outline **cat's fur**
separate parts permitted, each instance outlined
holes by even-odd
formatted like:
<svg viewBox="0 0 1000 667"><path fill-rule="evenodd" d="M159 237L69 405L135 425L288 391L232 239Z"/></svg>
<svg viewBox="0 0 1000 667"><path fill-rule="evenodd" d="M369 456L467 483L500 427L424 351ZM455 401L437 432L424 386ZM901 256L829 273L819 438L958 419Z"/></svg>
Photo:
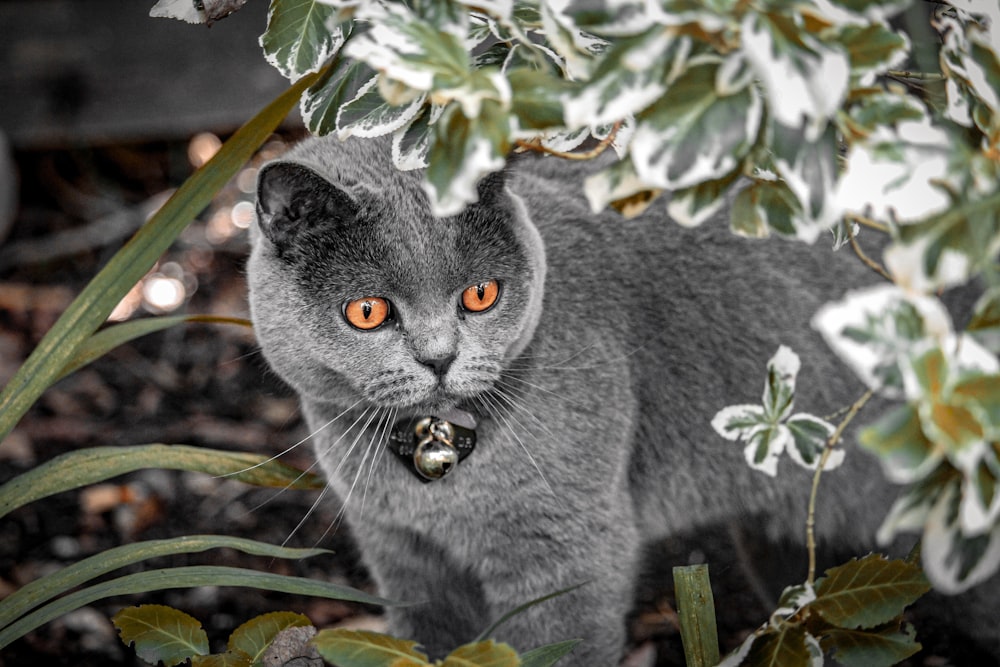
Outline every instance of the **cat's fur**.
<svg viewBox="0 0 1000 667"><path fill-rule="evenodd" d="M491 622L521 603L585 581L586 585L515 616L496 635L521 650L573 637L585 639L566 663L589 667L614 666L621 655L641 545L647 540L733 517L753 518L776 535L802 535L811 474L784 461L775 480L748 468L740 445L722 439L709 427L712 416L725 405L759 401L765 361L784 343L805 360L798 382L797 408L826 416L856 401L865 389L828 350L807 323L821 304L841 297L847 288L879 281L848 252L832 253L829 246L739 239L718 219L688 230L667 219L662 200L637 219L627 221L612 211L593 215L582 196L581 178L598 166L528 156L480 185L481 201L453 219L433 218L417 172L400 173L392 166L388 142L326 139L305 142L262 172L259 187L259 225L249 266L252 312L262 349L275 370L299 392L315 449L382 595L421 604L387 610L393 632L418 640L435 656L477 636ZM384 448L387 429L395 419L438 412L459 405L479 418L477 450L445 479L424 485ZM819 539L851 544L862 554L897 490L888 488L871 457L851 445L843 469L829 473L823 484L817 520ZM383 296L395 306L395 321L368 333L351 328L342 314L346 299ZM498 305L483 314L463 313L458 306L461 290L488 278L502 281ZM426 361L456 355L441 381Z"/></svg>

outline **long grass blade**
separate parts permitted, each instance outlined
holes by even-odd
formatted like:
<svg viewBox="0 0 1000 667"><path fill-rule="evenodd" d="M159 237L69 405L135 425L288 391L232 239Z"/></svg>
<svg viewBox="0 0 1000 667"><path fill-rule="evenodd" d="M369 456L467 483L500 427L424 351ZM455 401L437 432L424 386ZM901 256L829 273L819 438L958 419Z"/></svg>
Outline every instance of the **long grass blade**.
<svg viewBox="0 0 1000 667"><path fill-rule="evenodd" d="M115 348L140 337L185 323L231 324L252 328L251 322L243 318L193 314L145 318L133 320L110 326L94 334L80 345L60 374L60 379L80 369Z"/></svg>
<svg viewBox="0 0 1000 667"><path fill-rule="evenodd" d="M218 548L229 548L253 555L287 559L299 559L332 552L322 549L299 549L282 547L244 538L214 535L194 535L168 539L146 541L111 548L72 564L29 583L0 601L0 628L4 627L37 606L91 580L120 568L157 557L200 552Z"/></svg>
<svg viewBox="0 0 1000 667"><path fill-rule="evenodd" d="M181 445L149 444L117 447L96 447L65 453L18 476L0 487L0 518L18 507L48 496L105 480L121 474L147 468L181 470L206 473L217 476L224 476L258 486L301 489L321 489L326 484L321 477L275 461L263 455Z"/></svg>
<svg viewBox="0 0 1000 667"><path fill-rule="evenodd" d="M58 617L99 600L118 595L137 594L160 590L206 586L229 586L250 588L384 606L395 606L399 604L352 588L322 581L223 566L187 566L147 571L128 575L97 584L62 597L27 615L0 631L0 649L29 632Z"/></svg>

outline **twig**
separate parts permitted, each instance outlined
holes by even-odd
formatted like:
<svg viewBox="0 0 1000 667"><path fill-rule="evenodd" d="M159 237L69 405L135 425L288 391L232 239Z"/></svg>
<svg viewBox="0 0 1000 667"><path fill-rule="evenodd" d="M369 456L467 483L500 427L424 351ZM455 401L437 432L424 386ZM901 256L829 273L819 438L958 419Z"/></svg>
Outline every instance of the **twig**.
<svg viewBox="0 0 1000 667"><path fill-rule="evenodd" d="M891 77L898 78L913 79L931 81L941 81L946 78L943 74L935 72L924 72L901 70L891 70L886 72L886 75Z"/></svg>
<svg viewBox="0 0 1000 667"><path fill-rule="evenodd" d="M856 214L850 213L845 215L845 217L848 221L858 223L858 224L875 230L880 232L887 233L891 231L889 227L884 224L867 217Z"/></svg>
<svg viewBox="0 0 1000 667"><path fill-rule="evenodd" d="M609 147L616 137L621 125L621 121L617 121L613 126L608 135L603 139L592 149L588 151L577 153L558 151L547 147L540 143L536 140L530 141L519 140L515 142L517 147L526 150L530 150L572 160L590 160L599 156Z"/></svg>
<svg viewBox="0 0 1000 667"><path fill-rule="evenodd" d="M814 474L809 501L806 525L808 560L808 568L807 585L812 586L815 580L816 562L815 519L815 513L819 484L823 471L834 448L842 436L844 431L860 410L874 394L874 390L869 390L852 405L844 418L827 441Z"/></svg>
<svg viewBox="0 0 1000 667"><path fill-rule="evenodd" d="M846 228L850 245L857 256L863 263L889 282L893 282L892 276L879 264L866 255L857 241L849 221Z"/></svg>

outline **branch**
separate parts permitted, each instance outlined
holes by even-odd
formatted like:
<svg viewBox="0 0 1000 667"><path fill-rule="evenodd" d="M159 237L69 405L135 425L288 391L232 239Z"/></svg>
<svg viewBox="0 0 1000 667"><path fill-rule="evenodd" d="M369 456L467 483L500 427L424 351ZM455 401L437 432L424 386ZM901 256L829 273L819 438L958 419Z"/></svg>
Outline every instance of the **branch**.
<svg viewBox="0 0 1000 667"><path fill-rule="evenodd" d="M808 558L808 568L807 585L812 586L815 581L816 560L815 523L815 512L819 483L824 469L831 453L842 436L844 431L860 410L874 394L874 390L869 390L849 408L847 413L828 440L814 474L809 501L806 525Z"/></svg>
<svg viewBox="0 0 1000 667"><path fill-rule="evenodd" d="M575 153L559 151L548 148L536 140L528 141L518 140L514 143L519 149L535 151L571 160L590 160L595 158L602 154L613 142L621 126L621 121L616 121L608 135L603 139L592 149L585 152Z"/></svg>
<svg viewBox="0 0 1000 667"><path fill-rule="evenodd" d="M866 255L860 246L854 234L850 221L845 225L851 247L859 259L867 266L882 277L890 282L894 282L892 277L886 269Z"/></svg>

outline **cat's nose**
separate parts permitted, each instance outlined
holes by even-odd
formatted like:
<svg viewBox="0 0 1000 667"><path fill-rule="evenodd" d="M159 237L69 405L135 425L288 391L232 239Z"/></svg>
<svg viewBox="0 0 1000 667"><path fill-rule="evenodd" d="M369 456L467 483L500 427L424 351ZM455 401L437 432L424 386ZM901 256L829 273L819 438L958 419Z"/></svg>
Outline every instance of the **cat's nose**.
<svg viewBox="0 0 1000 667"><path fill-rule="evenodd" d="M448 354L448 355L436 358L426 359L419 359L420 363L432 369L438 377L443 377L447 372L457 355L455 354Z"/></svg>

